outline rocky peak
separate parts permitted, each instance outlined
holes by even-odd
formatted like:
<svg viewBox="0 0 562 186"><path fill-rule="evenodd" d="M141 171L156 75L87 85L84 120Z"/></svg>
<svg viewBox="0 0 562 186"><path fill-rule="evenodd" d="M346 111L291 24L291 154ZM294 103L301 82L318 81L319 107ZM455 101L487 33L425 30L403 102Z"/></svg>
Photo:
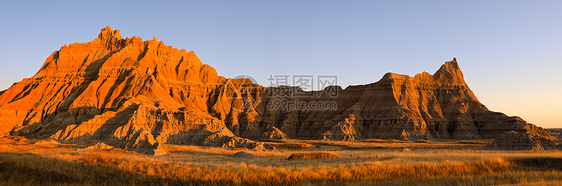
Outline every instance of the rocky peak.
<svg viewBox="0 0 562 186"><path fill-rule="evenodd" d="M466 85L463 74L457 62L456 58L453 58L453 60L449 61L442 65L438 71L434 74L434 78L435 80L445 84L464 85Z"/></svg>
<svg viewBox="0 0 562 186"><path fill-rule="evenodd" d="M105 26L107 27L103 28L98 36L98 39L100 39L102 44L102 46L106 47L111 50L115 49L114 46L119 43L119 41L123 40L122 36L120 35L120 31L118 30L112 30L110 26Z"/></svg>
<svg viewBox="0 0 562 186"><path fill-rule="evenodd" d="M115 40L119 40L123 39L121 35L120 34L120 30L112 30L110 26L105 26L107 27L103 28L98 36L98 38L102 40L103 41Z"/></svg>
<svg viewBox="0 0 562 186"><path fill-rule="evenodd" d="M464 79L463 74L457 62L456 58L452 58L454 60L445 62L436 72L432 75L426 72L421 73L417 74L413 77L406 75L391 73L390 72L384 75L381 81L390 81L397 82L412 81L432 84L455 85L466 85Z"/></svg>

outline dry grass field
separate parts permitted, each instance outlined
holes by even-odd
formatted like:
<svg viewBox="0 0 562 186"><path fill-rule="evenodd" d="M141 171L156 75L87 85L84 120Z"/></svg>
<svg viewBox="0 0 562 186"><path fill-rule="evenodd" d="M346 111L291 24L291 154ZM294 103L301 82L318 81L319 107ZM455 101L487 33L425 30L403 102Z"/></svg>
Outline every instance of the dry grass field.
<svg viewBox="0 0 562 186"><path fill-rule="evenodd" d="M202 185L247 184L275 185L280 184L305 185L327 184L348 185L504 185L516 184L527 185L562 185L562 151L495 151L482 149L490 141L433 141L375 140L343 142L304 140L270 141L266 142L276 146L276 151L250 151L243 149L228 149L208 147L164 145L167 155L152 156L121 150L80 150L87 145L83 143L58 144L42 141L38 142L19 137L0 138L0 185ZM244 150L256 157L240 157L233 154ZM288 159L291 155L300 156L305 158Z"/></svg>

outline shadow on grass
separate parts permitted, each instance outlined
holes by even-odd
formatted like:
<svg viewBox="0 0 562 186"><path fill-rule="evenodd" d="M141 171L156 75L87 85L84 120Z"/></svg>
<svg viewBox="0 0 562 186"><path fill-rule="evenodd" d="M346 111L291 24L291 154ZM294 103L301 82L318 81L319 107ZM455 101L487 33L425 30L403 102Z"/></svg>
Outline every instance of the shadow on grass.
<svg viewBox="0 0 562 186"><path fill-rule="evenodd" d="M526 169L537 170L562 170L562 158L542 157L538 157L536 158L526 158L516 159L512 160L515 164L522 168Z"/></svg>

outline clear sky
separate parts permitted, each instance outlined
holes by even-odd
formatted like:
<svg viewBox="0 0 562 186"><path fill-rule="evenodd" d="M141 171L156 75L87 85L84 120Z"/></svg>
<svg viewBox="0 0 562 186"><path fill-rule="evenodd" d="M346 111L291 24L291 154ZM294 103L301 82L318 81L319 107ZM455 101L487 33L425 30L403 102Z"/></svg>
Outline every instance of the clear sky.
<svg viewBox="0 0 562 186"><path fill-rule="evenodd" d="M93 1L82 3L75 1L0 1L0 89L7 89L13 83L34 75L49 55L63 45L75 42L87 42L96 38L101 28L108 26L120 30L123 37L141 36L145 41L155 36L165 44L195 52L203 62L216 68L219 74L228 78L243 74L252 75L261 85L267 85L269 74L308 75L334 74L338 76L338 83L343 87L355 84L365 84L377 81L387 72L411 75L425 71L433 73L446 61L456 56L467 82L481 102L492 110L522 117L528 121L547 128L562 126L562 1L516 1L512 0L482 1L414 1L183 1L161 3L154 1Z"/></svg>

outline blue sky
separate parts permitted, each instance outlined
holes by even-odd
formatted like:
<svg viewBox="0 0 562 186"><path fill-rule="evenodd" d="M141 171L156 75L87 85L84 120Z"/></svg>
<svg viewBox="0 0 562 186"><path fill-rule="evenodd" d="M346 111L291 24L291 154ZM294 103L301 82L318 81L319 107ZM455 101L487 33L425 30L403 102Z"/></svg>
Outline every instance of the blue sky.
<svg viewBox="0 0 562 186"><path fill-rule="evenodd" d="M219 74L226 77L233 77L244 74L254 77L260 84L267 85L269 74L310 75L337 74L339 84L344 87L354 84L364 84L377 81L387 72L411 75L425 71L433 73L446 61L456 57L468 83L479 99L492 110L520 116L529 121L543 127L562 127L562 35L562 1L499 1L242 1L192 1L171 1L164 3L145 1L95 1L83 3L73 1L35 2L0 2L0 57L0 89L7 89L12 83L34 75L49 55L63 45L75 42L87 42L96 38L101 28L108 26L120 30L123 37L139 36L146 40L155 36L165 44L195 52L203 62L216 68Z"/></svg>

